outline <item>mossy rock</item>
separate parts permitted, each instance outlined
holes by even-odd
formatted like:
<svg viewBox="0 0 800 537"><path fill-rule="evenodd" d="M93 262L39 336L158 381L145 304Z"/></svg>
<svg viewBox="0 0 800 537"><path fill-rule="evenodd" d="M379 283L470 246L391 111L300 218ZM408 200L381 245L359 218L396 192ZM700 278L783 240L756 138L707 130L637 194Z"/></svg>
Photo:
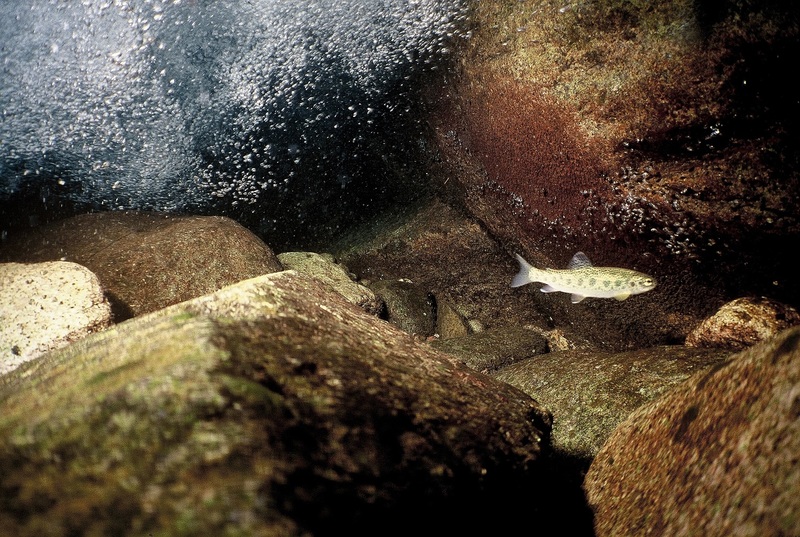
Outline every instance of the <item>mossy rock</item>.
<svg viewBox="0 0 800 537"><path fill-rule="evenodd" d="M534 483L549 432L549 415L521 391L470 370L351 304L312 279L289 271L247 280L212 294L127 321L24 366L0 380L0 526L13 535L325 535L346 528L365 533L376 527L409 529L424 522L408 513L428 512L447 525L447 509L470 497L474 501Z"/></svg>

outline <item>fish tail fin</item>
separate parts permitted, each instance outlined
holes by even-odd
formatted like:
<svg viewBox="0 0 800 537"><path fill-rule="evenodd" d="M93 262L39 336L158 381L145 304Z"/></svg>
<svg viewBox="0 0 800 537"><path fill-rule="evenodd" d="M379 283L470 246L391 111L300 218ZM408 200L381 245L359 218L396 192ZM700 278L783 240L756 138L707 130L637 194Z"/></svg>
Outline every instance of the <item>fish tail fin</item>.
<svg viewBox="0 0 800 537"><path fill-rule="evenodd" d="M530 283L535 280L530 279L530 274L532 266L523 258L518 254L514 254L520 266L520 270L513 278L511 283L511 287L518 287Z"/></svg>

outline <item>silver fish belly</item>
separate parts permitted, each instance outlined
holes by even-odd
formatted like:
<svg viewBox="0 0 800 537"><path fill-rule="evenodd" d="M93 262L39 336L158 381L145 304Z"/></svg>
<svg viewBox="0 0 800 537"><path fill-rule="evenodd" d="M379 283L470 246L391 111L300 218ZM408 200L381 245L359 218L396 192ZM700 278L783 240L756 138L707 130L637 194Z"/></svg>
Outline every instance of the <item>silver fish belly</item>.
<svg viewBox="0 0 800 537"><path fill-rule="evenodd" d="M516 258L520 265L520 269L511 282L511 287L518 287L529 283L536 282L544 284L541 288L541 292L564 292L570 294L572 303L579 303L586 297L601 298L614 298L621 301L632 295L644 293L657 287L655 279L647 274L628 269L613 267L595 267L583 252L578 252L573 257L566 269L541 269L534 267L518 254Z"/></svg>

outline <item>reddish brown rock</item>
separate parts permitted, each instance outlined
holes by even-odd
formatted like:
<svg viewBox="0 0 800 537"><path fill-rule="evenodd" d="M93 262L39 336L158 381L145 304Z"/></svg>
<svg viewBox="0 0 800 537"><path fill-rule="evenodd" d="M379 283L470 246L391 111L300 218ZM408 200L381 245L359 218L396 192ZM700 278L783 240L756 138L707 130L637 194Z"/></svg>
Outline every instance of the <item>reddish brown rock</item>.
<svg viewBox="0 0 800 537"><path fill-rule="evenodd" d="M68 260L84 265L97 275L112 304L116 321L156 310L170 305L215 291L227 285L263 274L282 270L282 266L268 246L252 233L231 219L222 217L180 216L130 211L85 214L29 230L11 237L4 246L0 257L6 261L28 262L54 260Z"/></svg>
<svg viewBox="0 0 800 537"><path fill-rule="evenodd" d="M727 300L747 294L767 294L794 306L800 304L800 286L784 253L800 248L800 218L795 201L800 195L797 134L800 119L795 97L773 74L790 71L800 58L800 17L794 4L735 2L698 6L681 0L660 3L608 2L565 3L548 0L531 3L511 1L477 3L473 12L474 36L464 47L460 75L439 99L440 108L434 119L442 190L462 203L507 250L515 250L535 265L563 268L576 250L584 251L597 265L625 266L656 276L659 291L619 306L640 338L652 344L682 342L690 330ZM562 324L558 311L548 313Z"/></svg>
<svg viewBox="0 0 800 537"><path fill-rule="evenodd" d="M585 479L587 497L594 511L597 537L647 535L727 537L733 535L768 537L800 535L800 470L798 455L800 451L800 328L791 328L772 339L733 356L727 363L696 375L659 399L640 408L616 429L595 458Z"/></svg>

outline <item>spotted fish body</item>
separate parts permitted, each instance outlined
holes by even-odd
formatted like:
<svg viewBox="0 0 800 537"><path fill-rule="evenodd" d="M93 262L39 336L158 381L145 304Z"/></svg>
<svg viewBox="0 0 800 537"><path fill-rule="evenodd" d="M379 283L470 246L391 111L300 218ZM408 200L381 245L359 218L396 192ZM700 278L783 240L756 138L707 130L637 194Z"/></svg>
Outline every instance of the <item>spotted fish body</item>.
<svg viewBox="0 0 800 537"><path fill-rule="evenodd" d="M520 265L520 269L511 282L511 287L517 287L534 282L544 283L540 291L547 293L556 291L570 293L572 303L580 303L585 297L604 298L614 298L621 301L632 295L646 292L655 288L656 282L651 276L632 270L614 267L594 267L584 252L578 252L573 257L566 269L539 269L530 265L521 255L515 255Z"/></svg>

